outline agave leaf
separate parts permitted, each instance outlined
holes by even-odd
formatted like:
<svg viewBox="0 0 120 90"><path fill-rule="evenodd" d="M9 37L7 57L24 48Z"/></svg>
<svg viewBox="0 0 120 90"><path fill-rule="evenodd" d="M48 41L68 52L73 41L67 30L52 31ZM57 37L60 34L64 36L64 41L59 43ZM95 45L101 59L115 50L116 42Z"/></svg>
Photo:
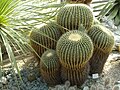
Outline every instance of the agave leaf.
<svg viewBox="0 0 120 90"><path fill-rule="evenodd" d="M112 19L117 15L118 11L118 6L115 6L115 7L111 13L109 14L108 19Z"/></svg>
<svg viewBox="0 0 120 90"><path fill-rule="evenodd" d="M104 11L102 8L101 13L100 11L98 18L99 16L99 19L103 18L115 5L116 4L109 4L108 7L104 8Z"/></svg>
<svg viewBox="0 0 120 90"><path fill-rule="evenodd" d="M3 60L2 56L1 43L0 44L0 79L2 76L2 69L3 61L1 60Z"/></svg>
<svg viewBox="0 0 120 90"><path fill-rule="evenodd" d="M8 40L8 36L7 38L6 35L1 29L0 34L1 36L4 44L7 51L7 53L11 63L14 74L15 77L16 75L14 69L15 68L16 69L21 80L22 82L22 80L19 69L18 68L17 63L15 59L15 57L9 42Z"/></svg>
<svg viewBox="0 0 120 90"><path fill-rule="evenodd" d="M118 13L114 19L114 22L117 27L120 23L120 18Z"/></svg>
<svg viewBox="0 0 120 90"><path fill-rule="evenodd" d="M106 4L102 3L104 4L97 5L92 8L94 9L99 8L104 6Z"/></svg>

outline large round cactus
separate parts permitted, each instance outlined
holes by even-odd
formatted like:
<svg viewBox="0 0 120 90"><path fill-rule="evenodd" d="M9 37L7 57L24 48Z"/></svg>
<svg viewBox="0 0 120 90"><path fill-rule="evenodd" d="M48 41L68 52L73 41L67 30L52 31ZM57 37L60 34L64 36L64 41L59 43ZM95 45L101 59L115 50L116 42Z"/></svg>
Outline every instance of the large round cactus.
<svg viewBox="0 0 120 90"><path fill-rule="evenodd" d="M63 66L62 68L61 66L61 77L63 82L68 81L66 80L70 81L71 85L76 85L81 86L85 81L88 77L89 73L89 69L90 69L88 62L84 67L82 67L79 69L67 68Z"/></svg>
<svg viewBox="0 0 120 90"><path fill-rule="evenodd" d="M77 30L78 29L80 24L82 24L85 28L87 30L90 28L93 23L93 15L91 10L87 5L83 4L69 4L65 6L66 7L61 8L59 12L58 11L57 19L57 23L62 26L64 27L63 33L66 29L73 30Z"/></svg>
<svg viewBox="0 0 120 90"><path fill-rule="evenodd" d="M45 48L55 49L57 40L58 40L61 35L60 28L54 23L48 23L50 24L46 24L42 26L39 30L33 30L31 33L30 37L30 41L31 45L35 51L36 51L39 56L41 56L43 52L47 49ZM36 54L35 55L36 57Z"/></svg>
<svg viewBox="0 0 120 90"><path fill-rule="evenodd" d="M93 51L93 45L91 40L88 35L82 32L77 30L73 30L73 31L68 32L62 35L58 41L57 44L56 48L57 52L58 57L59 56L61 64L62 64L62 66L69 68L69 67L72 68L80 68L80 67L85 65L89 60L92 55Z"/></svg>
<svg viewBox="0 0 120 90"><path fill-rule="evenodd" d="M98 24L94 25L93 25L88 32L88 34L91 38L93 42L94 46L94 52L92 58L90 60L90 69L91 67L90 72L90 74L92 74L96 73L101 74L105 63L109 55L109 54L111 51L114 44L114 39L113 35L111 31L105 27L101 25L96 25Z"/></svg>
<svg viewBox="0 0 120 90"><path fill-rule="evenodd" d="M51 85L55 85L60 83L61 82L60 73L60 64L59 59L57 55L55 50L48 50L44 52L41 58L40 67L40 71L43 78L47 84Z"/></svg>

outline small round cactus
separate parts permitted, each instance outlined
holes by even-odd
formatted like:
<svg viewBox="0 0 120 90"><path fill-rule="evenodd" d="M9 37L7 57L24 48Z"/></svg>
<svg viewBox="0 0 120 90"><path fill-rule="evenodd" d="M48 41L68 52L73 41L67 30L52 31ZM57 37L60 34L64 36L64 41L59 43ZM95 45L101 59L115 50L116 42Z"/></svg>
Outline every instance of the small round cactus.
<svg viewBox="0 0 120 90"><path fill-rule="evenodd" d="M90 74L92 74L96 73L101 74L105 63L109 55L109 54L112 50L112 48L114 44L114 38L112 32L108 29L101 25L95 24L97 25L93 25L88 32L88 34L91 38L93 42L94 46L94 51L93 55L90 60L90 69L91 67L90 72Z"/></svg>
<svg viewBox="0 0 120 90"><path fill-rule="evenodd" d="M63 82L64 80L64 82L68 80L69 82L70 80L71 85L76 85L81 86L85 81L88 77L89 73L89 64L87 63L84 67L80 67L80 69L67 68L63 66L62 68L61 66L61 77Z"/></svg>
<svg viewBox="0 0 120 90"><path fill-rule="evenodd" d="M45 51L42 55L41 57L40 68L41 75L45 81L48 85L55 85L60 83L61 82L60 75L60 64L59 59L57 55L55 50L50 50L52 49Z"/></svg>
<svg viewBox="0 0 120 90"><path fill-rule="evenodd" d="M93 23L93 15L91 10L87 5L83 4L69 4L67 5L61 9L60 10L58 13L57 18L57 23L65 28L69 29L70 30L78 30L80 24L82 24L85 28L87 30L90 28ZM67 29L65 29L64 28L63 33L67 31L64 31Z"/></svg>
<svg viewBox="0 0 120 90"><path fill-rule="evenodd" d="M55 23L49 23L44 25L38 30L33 30L30 35L30 41L31 45L35 51L36 51L39 56L41 56L44 52L46 49L46 48L55 49L57 40L58 40L61 35L60 29L59 25L58 27ZM36 55L35 53L35 56L38 56ZM39 58L37 57L38 59L39 61Z"/></svg>
<svg viewBox="0 0 120 90"><path fill-rule="evenodd" d="M93 51L93 45L91 40L89 36L86 34L82 32L77 30L73 30L73 31L68 32L62 35L58 41L57 44L56 48L57 52L58 57L59 56L61 64L65 67L76 68L82 67L81 66L81 65L83 66L88 62L92 55Z"/></svg>

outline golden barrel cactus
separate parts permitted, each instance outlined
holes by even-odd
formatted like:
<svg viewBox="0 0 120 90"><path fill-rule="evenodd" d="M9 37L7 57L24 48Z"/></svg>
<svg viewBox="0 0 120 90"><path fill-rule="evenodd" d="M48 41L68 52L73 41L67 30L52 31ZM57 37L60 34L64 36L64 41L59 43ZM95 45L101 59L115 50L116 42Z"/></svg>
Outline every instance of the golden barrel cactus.
<svg viewBox="0 0 120 90"><path fill-rule="evenodd" d="M39 29L35 30L34 30L31 32L30 37L30 41L31 45L35 51L36 51L39 56L41 56L44 52L46 49L47 48L51 49L55 49L57 41L61 35L60 28L61 27L59 27L54 23L49 23L44 25ZM39 57L35 54L35 57L36 55L39 61Z"/></svg>
<svg viewBox="0 0 120 90"><path fill-rule="evenodd" d="M82 66L83 66L88 62L92 55L93 51L93 44L89 36L86 34L82 32L77 30L73 30L73 31L68 32L62 35L58 41L57 44L56 49L58 57L59 56L61 64L62 64L62 66L69 68L77 68L77 69L81 67Z"/></svg>
<svg viewBox="0 0 120 90"><path fill-rule="evenodd" d="M85 28L87 30L90 28L93 23L93 15L91 9L89 8L90 7L84 4L67 4L66 6L60 9L57 15L57 23L63 27L64 27L63 33L66 32L66 29L71 30L78 30L80 24L82 24Z"/></svg>
<svg viewBox="0 0 120 90"><path fill-rule="evenodd" d="M111 31L105 27L99 24L95 24L97 25L93 25L88 32L88 34L91 38L93 42L94 46L94 51L93 55L90 60L90 74L92 74L96 73L101 74L105 63L109 55L109 54L112 50L114 43L114 39L113 35Z"/></svg>
<svg viewBox="0 0 120 90"><path fill-rule="evenodd" d="M57 55L55 50L50 50L52 49L45 51L42 55L41 57L40 68L41 75L45 81L48 85L53 85L60 84L61 83L60 72L60 64L59 59Z"/></svg>

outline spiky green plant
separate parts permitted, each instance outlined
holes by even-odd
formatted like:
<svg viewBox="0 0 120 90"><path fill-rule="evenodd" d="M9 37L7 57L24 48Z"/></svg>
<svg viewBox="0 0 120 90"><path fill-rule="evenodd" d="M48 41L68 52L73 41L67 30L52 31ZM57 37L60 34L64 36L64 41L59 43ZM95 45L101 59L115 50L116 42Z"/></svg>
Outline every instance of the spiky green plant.
<svg viewBox="0 0 120 90"><path fill-rule="evenodd" d="M48 85L56 85L61 83L60 72L60 62L55 50L50 49L46 51L42 54L41 59L42 61L40 63L40 71L43 78Z"/></svg>
<svg viewBox="0 0 120 90"><path fill-rule="evenodd" d="M94 51L93 55L90 60L90 74L92 74L96 73L101 74L105 63L109 55L109 54L112 50L114 43L114 39L113 35L111 31L105 27L101 25L95 24L97 25L93 25L88 32L88 34L91 38L93 42L94 46Z"/></svg>
<svg viewBox="0 0 120 90"><path fill-rule="evenodd" d="M74 30L69 32L68 32L62 35L58 41L57 44L56 48L58 56L59 56L61 64L65 67L70 68L78 68L76 69L80 68L80 67L85 65L89 60L92 55L93 51L93 45L91 40L89 36L86 34L80 31Z"/></svg>
<svg viewBox="0 0 120 90"><path fill-rule="evenodd" d="M102 1L98 1L94 2L99 4L92 8L97 9L94 11L99 11L98 18L99 19L101 19L105 16L107 16L108 20L113 20L114 21L114 25L119 26L120 24L120 5L119 7L120 3L120 0L110 0L108 1L104 0Z"/></svg>
<svg viewBox="0 0 120 90"><path fill-rule="evenodd" d="M3 62L4 62L3 58L4 60L3 55L5 50L7 52L5 53L8 57L10 61L12 68L12 69L15 75L15 71L14 70L16 69L19 75L20 77L20 75L17 63L16 62L16 61L13 49L12 47L16 48L16 47L20 49L24 55L28 52L29 52L28 50L29 44L28 46L27 40L22 33L18 32L11 27L12 26L16 26L12 24L11 23L12 19L10 19L14 17L11 17L15 14L16 15L15 9L19 1L20 0L0 0L0 76L2 76L2 73L1 73L3 70ZM3 49L4 46L4 51Z"/></svg>
<svg viewBox="0 0 120 90"><path fill-rule="evenodd" d="M41 28L37 30L33 30L30 35L30 41L31 45L35 51L36 51L39 56L41 56L46 50L47 49L55 49L56 47L57 40L58 40L61 35L60 28L60 27L55 24L56 23L51 22L47 24L46 24L41 27L39 27ZM38 60L40 60L38 56L37 55Z"/></svg>
<svg viewBox="0 0 120 90"><path fill-rule="evenodd" d="M63 27L64 27L63 33L66 32L66 29L73 30L78 30L80 24L82 24L85 28L87 30L90 28L93 23L93 15L91 10L87 5L83 4L69 4L59 10L59 11L57 15L57 23Z"/></svg>

